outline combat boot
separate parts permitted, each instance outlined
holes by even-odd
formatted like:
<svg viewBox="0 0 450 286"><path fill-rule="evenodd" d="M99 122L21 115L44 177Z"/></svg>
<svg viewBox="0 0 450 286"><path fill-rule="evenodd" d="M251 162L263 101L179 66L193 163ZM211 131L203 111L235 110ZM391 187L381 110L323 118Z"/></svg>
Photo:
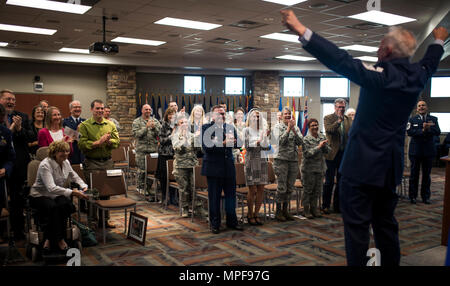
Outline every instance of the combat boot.
<svg viewBox="0 0 450 286"><path fill-rule="evenodd" d="M309 219L313 219L314 218L312 214L310 212L310 208L309 204L305 204L304 207L303 215L307 218Z"/></svg>
<svg viewBox="0 0 450 286"><path fill-rule="evenodd" d="M283 216L287 219L285 220L292 221L294 220L294 217L290 214L288 204L286 201L284 204L283 202Z"/></svg>
<svg viewBox="0 0 450 286"><path fill-rule="evenodd" d="M276 205L276 210L275 217L278 221L285 222L286 220L286 219L283 214L281 209L281 205L282 204L278 203Z"/></svg>
<svg viewBox="0 0 450 286"><path fill-rule="evenodd" d="M310 211L313 216L317 218L321 218L322 216L318 210L317 205L317 200L311 204L311 206Z"/></svg>

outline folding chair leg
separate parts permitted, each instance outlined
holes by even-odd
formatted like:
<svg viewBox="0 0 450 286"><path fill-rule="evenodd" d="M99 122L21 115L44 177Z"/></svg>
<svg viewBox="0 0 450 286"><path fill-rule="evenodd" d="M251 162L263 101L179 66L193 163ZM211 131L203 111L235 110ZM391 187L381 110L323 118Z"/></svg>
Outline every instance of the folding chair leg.
<svg viewBox="0 0 450 286"><path fill-rule="evenodd" d="M192 197L192 207L191 218L191 222L195 221L194 220L194 213L195 209L194 207L196 199L196 192L197 191L193 190Z"/></svg>
<svg viewBox="0 0 450 286"><path fill-rule="evenodd" d="M103 217L102 215L103 225L103 243L106 244L106 222L105 224L106 219L105 215L105 211L106 210L102 209L102 213Z"/></svg>
<svg viewBox="0 0 450 286"><path fill-rule="evenodd" d="M124 212L125 210L125 218L124 227L125 225L124 229L124 233L126 234L127 226L127 209L125 208Z"/></svg>
<svg viewBox="0 0 450 286"><path fill-rule="evenodd" d="M181 193L179 189L177 189L179 200L178 204L179 206L179 215L182 216L182 210L181 197Z"/></svg>

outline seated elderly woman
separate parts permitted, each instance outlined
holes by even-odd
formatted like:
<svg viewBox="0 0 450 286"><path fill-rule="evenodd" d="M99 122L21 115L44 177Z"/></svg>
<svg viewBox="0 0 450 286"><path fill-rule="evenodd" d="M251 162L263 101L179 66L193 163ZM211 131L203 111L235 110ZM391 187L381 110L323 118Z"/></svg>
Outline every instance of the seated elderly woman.
<svg viewBox="0 0 450 286"><path fill-rule="evenodd" d="M68 244L64 241L67 220L75 210L74 206L70 198L72 196L85 199L88 197L84 194L88 187L72 168L70 163L67 159L70 152L69 144L63 141L53 141L49 147L49 155L40 163L35 182L31 188L30 193L30 205L38 210L40 221L46 223L42 225L44 233L44 251L50 251L50 243L57 243L59 249L64 250L68 249ZM68 180L79 185L82 190L66 188L64 186Z"/></svg>

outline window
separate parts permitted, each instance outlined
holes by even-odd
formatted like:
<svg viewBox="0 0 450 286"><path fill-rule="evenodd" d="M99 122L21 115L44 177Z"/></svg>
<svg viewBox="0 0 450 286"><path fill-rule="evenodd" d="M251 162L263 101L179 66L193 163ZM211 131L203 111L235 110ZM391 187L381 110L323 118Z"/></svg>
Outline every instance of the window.
<svg viewBox="0 0 450 286"><path fill-rule="evenodd" d="M441 132L446 133L450 132L450 113L429 113L433 116L437 117L438 119L438 124L440 128Z"/></svg>
<svg viewBox="0 0 450 286"><path fill-rule="evenodd" d="M450 85L450 77L432 77L431 82L431 91L430 96L433 97L450 97L449 87Z"/></svg>
<svg viewBox="0 0 450 286"><path fill-rule="evenodd" d="M284 77L283 80L283 96L292 97L299 97L303 96L303 78L299 77Z"/></svg>
<svg viewBox="0 0 450 286"><path fill-rule="evenodd" d="M324 122L324 120L323 120L325 116L331 114L335 112L334 105L334 103L323 103L322 106L322 122L319 123L322 125L322 129L323 133L325 133Z"/></svg>
<svg viewBox="0 0 450 286"><path fill-rule="evenodd" d="M344 78L321 78L320 81L320 97L323 98L346 98L348 97L349 89L349 83L348 79Z"/></svg>
<svg viewBox="0 0 450 286"><path fill-rule="evenodd" d="M203 80L202 76L184 76L184 93L187 94L202 94L203 86Z"/></svg>
<svg viewBox="0 0 450 286"><path fill-rule="evenodd" d="M244 93L244 78L242 77L225 77L225 94L230 95L243 95Z"/></svg>

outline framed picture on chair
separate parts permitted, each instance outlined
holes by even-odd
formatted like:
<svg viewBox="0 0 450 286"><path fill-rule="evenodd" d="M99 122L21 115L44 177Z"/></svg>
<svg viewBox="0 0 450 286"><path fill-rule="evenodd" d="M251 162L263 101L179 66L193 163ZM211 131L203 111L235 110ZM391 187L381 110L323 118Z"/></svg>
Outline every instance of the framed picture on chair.
<svg viewBox="0 0 450 286"><path fill-rule="evenodd" d="M130 218L128 227L128 231L127 238L135 241L143 245L145 245L146 234L147 222L148 218L133 212L130 213Z"/></svg>

